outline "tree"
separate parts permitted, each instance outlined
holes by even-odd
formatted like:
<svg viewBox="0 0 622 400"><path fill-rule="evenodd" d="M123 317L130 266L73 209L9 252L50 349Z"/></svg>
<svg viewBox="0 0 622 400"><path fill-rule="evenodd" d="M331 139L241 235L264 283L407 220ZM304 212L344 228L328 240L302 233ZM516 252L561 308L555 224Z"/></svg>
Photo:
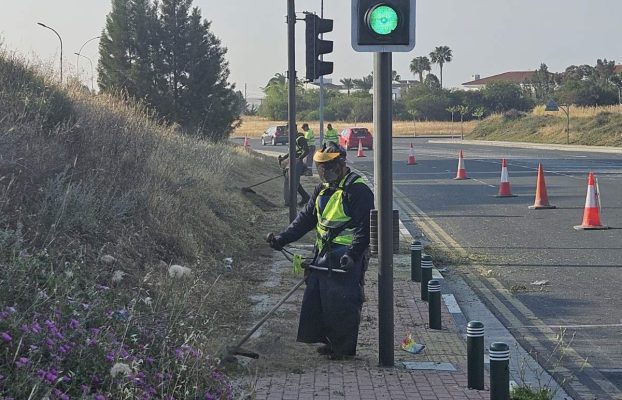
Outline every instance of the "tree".
<svg viewBox="0 0 622 400"><path fill-rule="evenodd" d="M477 107L473 112L472 115L480 121L485 114L486 112L486 110L484 107L480 106L481 107Z"/></svg>
<svg viewBox="0 0 622 400"><path fill-rule="evenodd" d="M418 75L420 83L423 83L423 72L431 72L431 67L430 60L425 56L420 56L413 59L410 64L410 70L414 75Z"/></svg>
<svg viewBox="0 0 622 400"><path fill-rule="evenodd" d="M287 78L284 74L278 73L276 73L268 82L266 86L268 86L276 84L280 85L282 84L286 84L287 82Z"/></svg>
<svg viewBox="0 0 622 400"><path fill-rule="evenodd" d="M355 88L354 87L354 80L350 78L344 78L340 80L340 82L347 91L347 95L350 96L351 89Z"/></svg>
<svg viewBox="0 0 622 400"><path fill-rule="evenodd" d="M392 81L397 81L401 80L401 76L399 75L397 71L393 70L392 73Z"/></svg>
<svg viewBox="0 0 622 400"><path fill-rule="evenodd" d="M546 64L542 63L539 69L535 71L532 77L531 81L528 82L534 92L535 97L538 102L546 102L550 97L556 85L555 80L554 74L550 73Z"/></svg>
<svg viewBox="0 0 622 400"><path fill-rule="evenodd" d="M130 28L130 0L112 0L112 9L106 20L106 24L101 36L99 51L100 57L98 65L98 85L102 91L115 92L124 88L126 89L130 88L129 81L132 64L132 50Z"/></svg>
<svg viewBox="0 0 622 400"><path fill-rule="evenodd" d="M353 82L355 87L361 91L365 93L369 93L369 92L373 87L373 76L374 75L370 74L360 79L355 79Z"/></svg>
<svg viewBox="0 0 622 400"><path fill-rule="evenodd" d="M440 69L440 81L441 89L443 86L443 67L445 63L451 62L453 58L452 51L448 46L440 46L435 48L435 50L430 53L430 58L432 63L439 65Z"/></svg>
<svg viewBox="0 0 622 400"><path fill-rule="evenodd" d="M530 98L526 97L520 86L517 83L500 81L501 82L492 82L486 85L486 86L482 91L484 97L484 101L488 109L498 112L507 111L513 109L524 111L530 110L533 106L533 102Z"/></svg>
<svg viewBox="0 0 622 400"><path fill-rule="evenodd" d="M436 76L436 75L429 73L431 74L427 74L425 79L423 83L427 87L434 90L442 89L441 84L439 80Z"/></svg>
<svg viewBox="0 0 622 400"><path fill-rule="evenodd" d="M122 90L131 97L142 101L153 108L170 122L178 123L189 133L217 140L225 139L239 123L239 117L245 107L243 96L228 83L229 71L225 56L227 51L211 31L209 22L203 20L198 7L191 10L192 0L162 0L160 6L150 0L112 0L112 12L108 15L100 46L100 62L98 66L100 87L103 91L114 92Z"/></svg>

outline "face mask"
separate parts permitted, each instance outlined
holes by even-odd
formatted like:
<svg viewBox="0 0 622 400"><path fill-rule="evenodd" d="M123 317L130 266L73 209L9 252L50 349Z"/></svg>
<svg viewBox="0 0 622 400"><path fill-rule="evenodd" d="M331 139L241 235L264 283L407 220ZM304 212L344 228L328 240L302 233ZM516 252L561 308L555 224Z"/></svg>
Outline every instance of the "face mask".
<svg viewBox="0 0 622 400"><path fill-rule="evenodd" d="M317 166L318 174L322 182L331 184L332 183L336 183L341 177L341 167L340 163L336 162L330 162L328 163L319 163L315 166Z"/></svg>

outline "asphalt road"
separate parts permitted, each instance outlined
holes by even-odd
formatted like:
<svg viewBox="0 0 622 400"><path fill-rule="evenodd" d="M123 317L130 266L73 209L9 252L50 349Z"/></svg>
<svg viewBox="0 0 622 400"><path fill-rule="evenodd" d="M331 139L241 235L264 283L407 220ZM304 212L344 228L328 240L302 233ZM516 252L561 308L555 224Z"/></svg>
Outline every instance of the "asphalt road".
<svg viewBox="0 0 622 400"><path fill-rule="evenodd" d="M622 391L622 235L622 154L611 154L518 148L510 145L503 147L469 145L450 140L434 142L426 139L395 139L393 155L394 196L403 220L411 232L419 229L414 220L429 219L464 250L482 260L479 264L507 290L496 288L485 279L479 292L490 307L523 344L543 353L554 350L556 344L550 334L563 332L576 357L565 361L566 366L585 388L601 398L622 398L612 392ZM595 231L576 231L572 226L581 224L587 188L586 178L589 171L594 172L598 180L602 204L601 221L612 229ZM556 210L528 210L534 199L537 168L540 161L544 166L549 198ZM512 190L517 197L497 198L502 158L507 158ZM356 151L351 151L350 161L353 166L369 175L373 174L373 152L366 151L366 158L356 158ZM466 167L470 180L456 182L457 152L464 149ZM414 143L417 165L407 166L406 161L410 142ZM531 285L536 281L549 281L547 286ZM588 360L589 368L580 365L581 358ZM286 151L286 146L278 146L269 150ZM439 237L425 237L430 242L443 240ZM574 394L580 398L588 398L580 390ZM617 386L607 386L608 381Z"/></svg>

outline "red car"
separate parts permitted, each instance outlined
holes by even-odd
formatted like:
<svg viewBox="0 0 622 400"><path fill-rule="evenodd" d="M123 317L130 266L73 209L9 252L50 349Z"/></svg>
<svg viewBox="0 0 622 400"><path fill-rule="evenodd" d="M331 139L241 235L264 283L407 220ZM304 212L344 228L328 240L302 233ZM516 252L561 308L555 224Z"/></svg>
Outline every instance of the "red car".
<svg viewBox="0 0 622 400"><path fill-rule="evenodd" d="M354 149L358 149L359 141L361 142L362 146L370 150L374 149L373 148L373 139L372 135L367 128L361 127L352 127L344 129L340 132L339 137L339 144L343 147L348 150Z"/></svg>

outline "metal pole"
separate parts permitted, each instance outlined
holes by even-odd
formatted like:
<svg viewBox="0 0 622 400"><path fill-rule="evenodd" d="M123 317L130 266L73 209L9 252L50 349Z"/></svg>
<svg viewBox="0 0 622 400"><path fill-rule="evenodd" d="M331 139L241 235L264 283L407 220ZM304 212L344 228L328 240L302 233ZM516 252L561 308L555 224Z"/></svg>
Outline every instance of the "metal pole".
<svg viewBox="0 0 622 400"><path fill-rule="evenodd" d="M428 283L428 294L429 300L428 304L429 318L429 325L430 329L437 330L442 330L441 307L441 288L439 280L430 280Z"/></svg>
<svg viewBox="0 0 622 400"><path fill-rule="evenodd" d="M94 91L94 70L92 61L89 57L82 55L78 53L73 53L75 54L79 57L83 57L87 59L89 61L91 68L91 90ZM78 73L78 79L79 77L79 71Z"/></svg>
<svg viewBox="0 0 622 400"><path fill-rule="evenodd" d="M428 283L432 278L433 260L431 256L427 255L422 257L421 266L421 286L420 290L421 294L421 300L428 301Z"/></svg>
<svg viewBox="0 0 622 400"><path fill-rule="evenodd" d="M296 21L295 8L295 0L288 0L288 12L287 16L288 32L288 117L289 139L289 218L291 223L295 218L297 213L296 204L297 206L297 188L295 186L296 162L296 138L297 134L296 125L296 100L295 93L297 80L295 66L295 25Z"/></svg>
<svg viewBox="0 0 622 400"><path fill-rule="evenodd" d="M374 53L374 155L375 159L374 168L375 193L378 212L378 221L379 267L378 274L379 362L380 366L390 367L394 365L394 330L393 297L393 237L392 233L393 213L392 184L392 89L391 85L392 71L392 53Z"/></svg>
<svg viewBox="0 0 622 400"><path fill-rule="evenodd" d="M482 322L476 321L472 321L467 324L467 371L468 389L484 390L484 326Z"/></svg>
<svg viewBox="0 0 622 400"><path fill-rule="evenodd" d="M413 241L411 245L411 281L417 282L421 282L421 261L423 246L420 241Z"/></svg>
<svg viewBox="0 0 622 400"><path fill-rule="evenodd" d="M489 349L490 367L490 400L510 400L510 378L509 367L510 351L509 347L506 343L496 342L491 344Z"/></svg>
<svg viewBox="0 0 622 400"><path fill-rule="evenodd" d="M90 42L97 39L101 38L101 36L96 36L86 41L81 47L77 53L73 53L77 55L76 72L78 75L78 79L79 77L79 61L83 48Z"/></svg>
<svg viewBox="0 0 622 400"><path fill-rule="evenodd" d="M59 39L60 43L60 81L62 85L63 79L63 42L61 37L58 32L54 29L44 24L39 22L37 24L52 31L56 34Z"/></svg>
<svg viewBox="0 0 622 400"><path fill-rule="evenodd" d="M319 111L319 117L320 121L319 134L320 148L324 142L324 77L320 75L320 97L319 102L320 100ZM321 0L321 5L320 18L324 19L324 0ZM324 54L320 55L320 60L323 61L323 55ZM324 33L320 34L320 38L323 39L323 34Z"/></svg>

